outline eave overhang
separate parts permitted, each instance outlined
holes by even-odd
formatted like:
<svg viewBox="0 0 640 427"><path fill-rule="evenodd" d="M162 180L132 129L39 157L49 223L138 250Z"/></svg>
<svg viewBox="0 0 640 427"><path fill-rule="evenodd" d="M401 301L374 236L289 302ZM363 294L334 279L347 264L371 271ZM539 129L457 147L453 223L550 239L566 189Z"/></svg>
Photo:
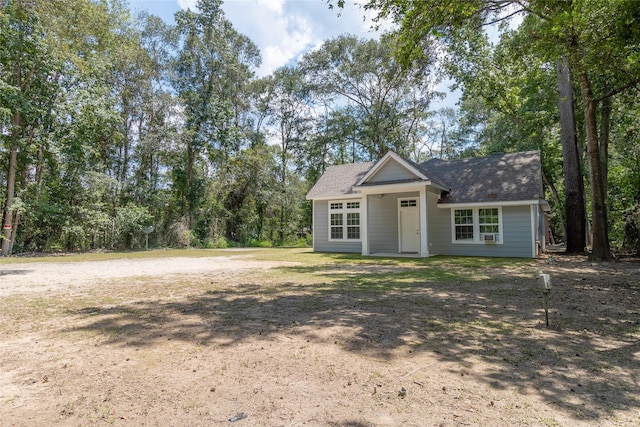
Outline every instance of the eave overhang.
<svg viewBox="0 0 640 427"><path fill-rule="evenodd" d="M328 195L312 197L307 196L305 200L337 200L358 199L362 196L358 193L352 193L350 194Z"/></svg>
<svg viewBox="0 0 640 427"><path fill-rule="evenodd" d="M454 203L438 202L437 207L449 209L450 208L456 209L463 208L475 207L490 206L519 206L540 205L545 206L539 199L531 199L533 200L509 201L490 201L480 202L458 203Z"/></svg>
<svg viewBox="0 0 640 427"><path fill-rule="evenodd" d="M410 181L386 183L382 183L359 185L353 187L353 190L362 194L369 194L392 193L414 191L427 187L431 187L440 191L448 191L449 189L434 183L430 180L413 180Z"/></svg>

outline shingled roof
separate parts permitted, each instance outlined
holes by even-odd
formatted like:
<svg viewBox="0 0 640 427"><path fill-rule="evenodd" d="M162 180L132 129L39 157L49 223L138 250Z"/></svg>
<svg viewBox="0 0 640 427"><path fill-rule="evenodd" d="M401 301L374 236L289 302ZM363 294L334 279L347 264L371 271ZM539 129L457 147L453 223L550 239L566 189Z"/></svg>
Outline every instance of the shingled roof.
<svg viewBox="0 0 640 427"><path fill-rule="evenodd" d="M439 201L440 204L455 203L482 203L537 200L542 197L541 167L539 150L515 153L495 155L487 157L451 160L432 159L420 165L423 170L442 181L451 184L451 191Z"/></svg>
<svg viewBox="0 0 640 427"><path fill-rule="evenodd" d="M542 195L540 155L538 151L516 153L495 155L487 157L453 160L432 159L419 165L409 161L407 162L416 167L433 182L444 188L451 189L438 203L442 204L467 203L485 203L538 200ZM337 197L342 197L351 195L360 196L353 188L371 169L376 163L368 162L333 166L328 167L325 172L307 195L307 199ZM376 186L375 182L367 186Z"/></svg>
<svg viewBox="0 0 640 427"><path fill-rule="evenodd" d="M307 199L318 198L332 196L360 195L353 191L352 187L374 166L375 162L366 162L364 163L357 163L331 166L327 168L323 174L307 195Z"/></svg>

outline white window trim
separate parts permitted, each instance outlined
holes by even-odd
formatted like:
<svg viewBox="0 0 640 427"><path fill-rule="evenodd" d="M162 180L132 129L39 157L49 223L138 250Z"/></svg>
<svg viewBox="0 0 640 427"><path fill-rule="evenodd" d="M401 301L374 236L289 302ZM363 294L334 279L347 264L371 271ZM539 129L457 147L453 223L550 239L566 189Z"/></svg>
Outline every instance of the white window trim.
<svg viewBox="0 0 640 427"><path fill-rule="evenodd" d="M362 214L363 204L361 199L336 199L334 200L329 200L327 204L328 214L327 220L328 230L328 241L333 242L362 242L363 229ZM356 239L348 239L348 234L347 213L358 213L360 216L358 228L360 228L360 238ZM340 239L332 238L331 233L331 213L341 213L343 216L342 226L343 232L343 238ZM355 209L347 209L347 204L355 202L359 203L359 208ZM342 209L332 209L331 206L334 203L342 203Z"/></svg>
<svg viewBox="0 0 640 427"><path fill-rule="evenodd" d="M453 244L496 244L500 245L504 243L503 224L502 206L491 205L493 206L460 206L452 207L450 211L451 229L451 239ZM498 209L498 241L490 241L490 243L480 239L479 209ZM474 240L456 240L455 210L472 210L473 220L473 232Z"/></svg>

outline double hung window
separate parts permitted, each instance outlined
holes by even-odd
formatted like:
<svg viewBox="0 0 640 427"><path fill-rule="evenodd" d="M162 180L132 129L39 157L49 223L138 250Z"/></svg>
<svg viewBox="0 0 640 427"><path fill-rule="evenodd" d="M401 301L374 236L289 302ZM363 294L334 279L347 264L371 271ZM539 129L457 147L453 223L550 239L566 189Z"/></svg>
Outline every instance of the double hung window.
<svg viewBox="0 0 640 427"><path fill-rule="evenodd" d="M501 208L497 207L489 208L476 208L452 209L452 235L454 243L471 243L494 242L502 242L501 232L502 226L502 215Z"/></svg>
<svg viewBox="0 0 640 427"><path fill-rule="evenodd" d="M360 240L360 201L333 201L329 203L329 240Z"/></svg>

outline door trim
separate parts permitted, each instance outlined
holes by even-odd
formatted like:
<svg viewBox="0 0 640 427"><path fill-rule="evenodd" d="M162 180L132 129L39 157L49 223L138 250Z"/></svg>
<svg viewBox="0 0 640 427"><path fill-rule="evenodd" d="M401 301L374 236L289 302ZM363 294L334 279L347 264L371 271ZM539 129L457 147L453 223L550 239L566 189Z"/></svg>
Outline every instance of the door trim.
<svg viewBox="0 0 640 427"><path fill-rule="evenodd" d="M412 253L421 254L421 237L420 206L419 197L407 197L398 199L398 253ZM416 251L408 252L403 251L403 243L402 216L401 212L404 211L412 211L416 213L416 218L415 223L417 230L417 246Z"/></svg>

